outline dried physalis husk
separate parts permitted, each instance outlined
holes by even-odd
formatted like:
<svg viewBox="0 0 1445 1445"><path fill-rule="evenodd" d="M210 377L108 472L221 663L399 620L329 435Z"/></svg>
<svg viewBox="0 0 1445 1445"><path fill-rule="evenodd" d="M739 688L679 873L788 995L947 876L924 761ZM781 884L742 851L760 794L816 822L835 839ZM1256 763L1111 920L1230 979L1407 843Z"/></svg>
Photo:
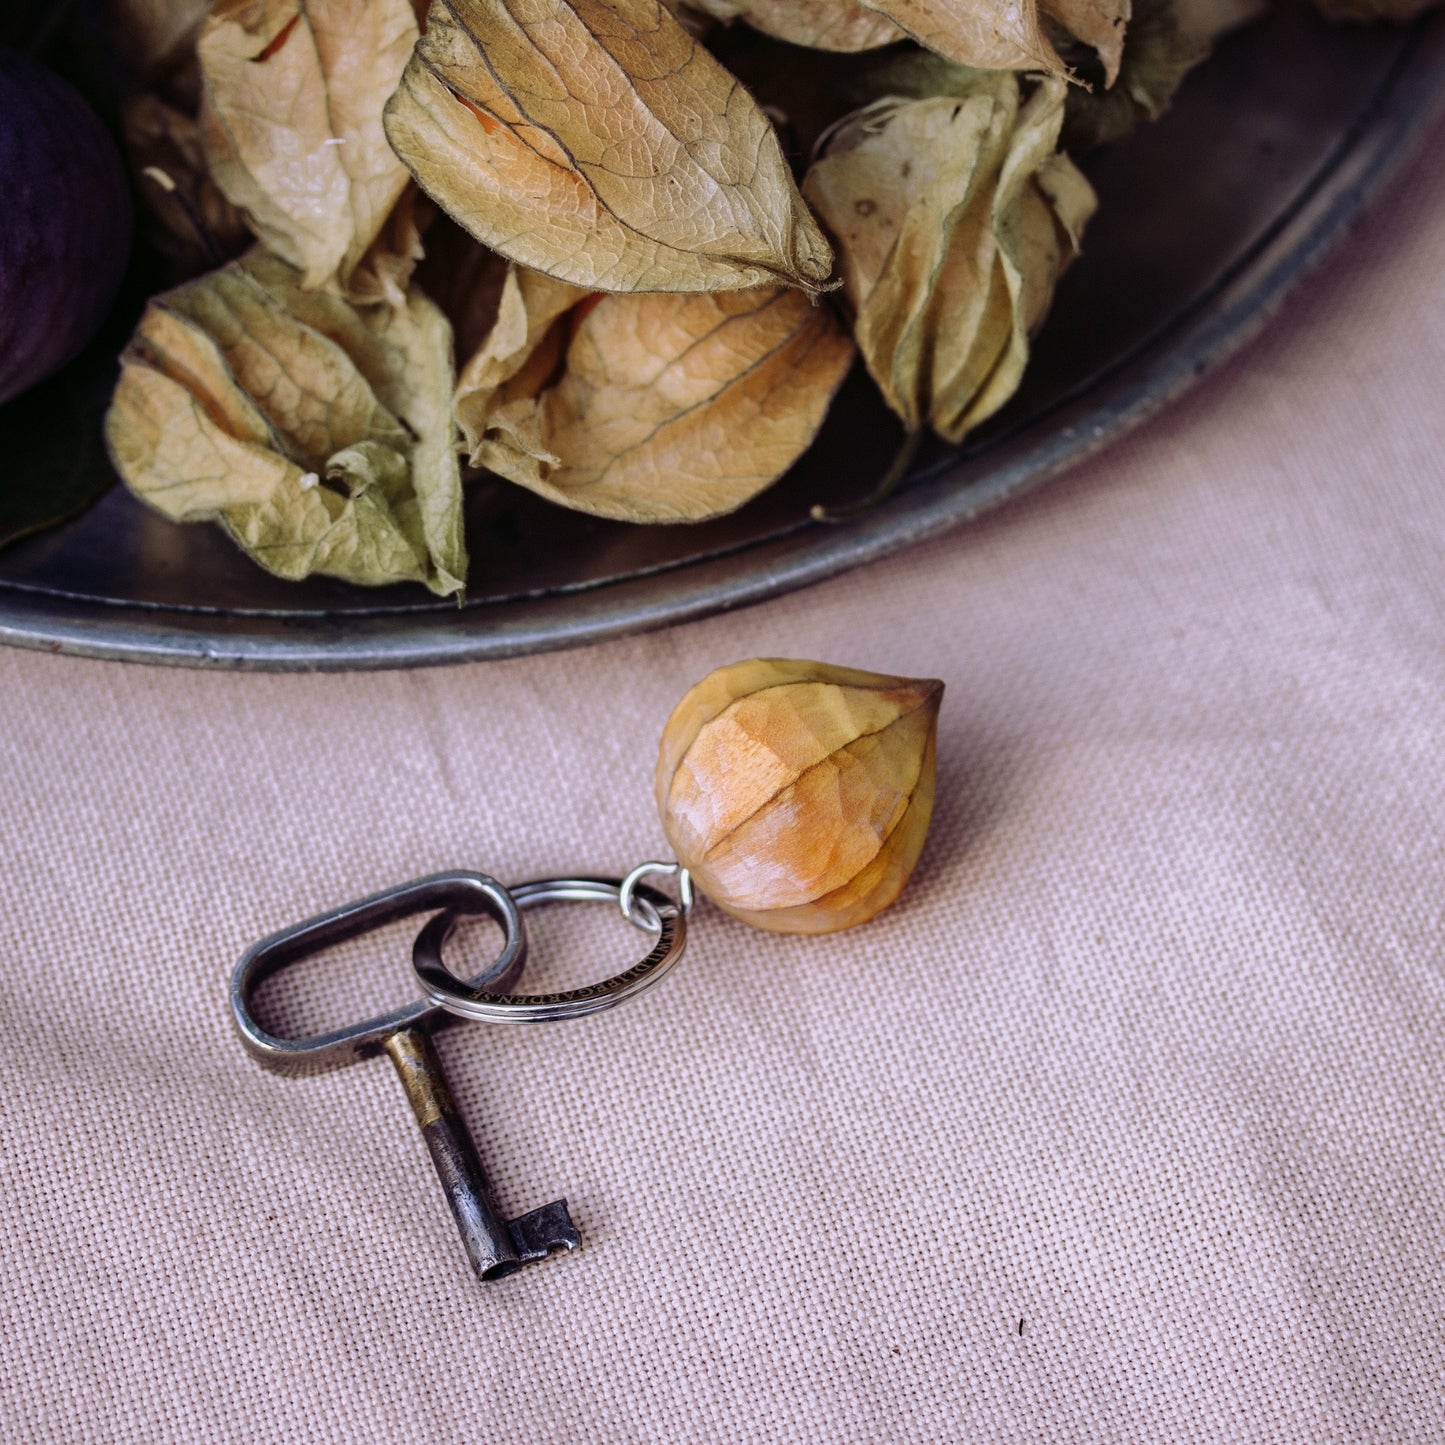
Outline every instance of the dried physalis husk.
<svg viewBox="0 0 1445 1445"><path fill-rule="evenodd" d="M559 327L555 323L580 303L598 294L504 260L494 253L488 253L494 266L478 272L475 289L489 293L494 283L493 269L501 270L494 317L483 341L459 371L455 397L455 412L465 450L474 466L491 466L490 453L499 447L523 457L551 456L541 444L540 396L563 364L571 326ZM535 464L528 475L539 472Z"/></svg>
<svg viewBox="0 0 1445 1445"><path fill-rule="evenodd" d="M212 175L228 199L246 214L259 239L303 273L305 287L316 288L336 276L344 286L377 237L408 181L408 173L389 146L382 125L383 107L399 81L419 31L411 0L215 0L197 43L204 80L202 134Z"/></svg>
<svg viewBox="0 0 1445 1445"><path fill-rule="evenodd" d="M122 373L106 421L106 442L117 471L137 495L175 521L216 520L256 562L288 580L319 572L364 585L414 579L444 597L462 592L466 568L460 477L450 410L453 379L450 329L439 309L413 288L401 310L385 302L360 309L332 290L306 291L297 271L259 249L214 273L152 299L122 357Z"/></svg>
<svg viewBox="0 0 1445 1445"><path fill-rule="evenodd" d="M832 310L785 286L702 294L591 294L516 268L504 288L497 324L480 352L462 371L456 411L475 466L484 466L562 505L613 519L643 523L697 521L735 510L782 475L812 442L853 359L854 346Z"/></svg>
<svg viewBox="0 0 1445 1445"><path fill-rule="evenodd" d="M937 717L944 685L938 680L897 678L809 661L757 659L719 668L691 689L676 707L663 731L655 791L664 830L680 862L712 901L747 923L776 932L825 933L864 923L898 898L921 853L933 806Z"/></svg>
<svg viewBox="0 0 1445 1445"><path fill-rule="evenodd" d="M419 210L426 207L426 219L431 220L435 213L413 184L408 183L373 242L351 273L344 290L347 299L360 308L384 301L398 311L406 310L411 289L411 277L425 254Z"/></svg>
<svg viewBox="0 0 1445 1445"><path fill-rule="evenodd" d="M1103 69L1105 89L1113 86L1119 74L1126 42L1126 33L1132 17L1132 0L1042 0L1042 10L1045 16L1061 25L1069 34L1093 48L1097 53Z"/></svg>
<svg viewBox="0 0 1445 1445"><path fill-rule="evenodd" d="M1091 186L1069 159L1055 151L1067 86L1058 79L1044 79L1022 107L1014 75L977 71L963 95L912 101L885 98L843 122L805 179L804 191L835 238L856 341L888 403L911 430L926 424L954 444L1007 401L1023 376L1030 338L1047 311L1058 276L1077 251L1080 232L1097 204Z"/></svg>
<svg viewBox="0 0 1445 1445"><path fill-rule="evenodd" d="M891 19L858 0L689 0L698 9L723 22L742 19L758 31L795 45L828 51L853 52L872 49L906 39L907 35Z"/></svg>
<svg viewBox="0 0 1445 1445"><path fill-rule="evenodd" d="M817 291L827 284L833 260L828 244L800 198L771 123L750 96L657 0L436 0L402 83L385 110L387 135L424 190L475 238L519 263L588 289L619 291L699 291L747 288L778 281Z"/></svg>
<svg viewBox="0 0 1445 1445"><path fill-rule="evenodd" d="M929 49L957 63L986 69L1007 70L1035 70L1056 74L1064 72L1064 64L1041 28L1038 0L863 0L864 4L895 22L902 31Z"/></svg>

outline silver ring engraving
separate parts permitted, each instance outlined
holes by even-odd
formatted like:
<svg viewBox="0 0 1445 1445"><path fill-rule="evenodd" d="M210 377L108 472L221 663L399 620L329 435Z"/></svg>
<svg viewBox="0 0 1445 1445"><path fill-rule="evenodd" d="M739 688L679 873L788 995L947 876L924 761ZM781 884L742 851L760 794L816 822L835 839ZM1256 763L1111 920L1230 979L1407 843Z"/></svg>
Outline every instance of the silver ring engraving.
<svg viewBox="0 0 1445 1445"><path fill-rule="evenodd" d="M428 1002L464 1018L489 1022L545 1022L573 1018L610 1008L633 997L655 984L681 957L686 944L686 917L679 905L658 890L633 880L630 918L655 936L653 948L639 963L601 982L562 992L528 995L489 992L484 985L468 984L456 976L444 961L444 946L458 919L455 910L439 913L422 928L413 945L413 967ZM510 888L517 907L523 910L556 901L599 901L619 907L623 885L621 880L588 878L541 879Z"/></svg>

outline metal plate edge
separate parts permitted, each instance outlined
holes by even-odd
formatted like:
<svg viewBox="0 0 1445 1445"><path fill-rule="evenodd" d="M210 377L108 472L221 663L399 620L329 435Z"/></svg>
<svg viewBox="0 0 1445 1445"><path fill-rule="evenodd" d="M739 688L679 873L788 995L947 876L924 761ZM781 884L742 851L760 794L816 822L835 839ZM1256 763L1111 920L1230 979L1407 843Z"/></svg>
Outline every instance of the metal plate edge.
<svg viewBox="0 0 1445 1445"><path fill-rule="evenodd" d="M60 599L18 591L0 594L0 643L74 657L236 671L328 672L452 665L585 646L739 608L821 581L953 529L1095 455L1155 414L1254 338L1343 239L1353 224L1398 175L1445 111L1445 22L1421 21L1399 78L1375 113L1346 141L1331 167L1261 243L1212 290L1205 302L1061 411L1059 426L1000 445L988 475L965 488L953 485L958 466L906 491L868 516L821 538L811 528L748 548L744 569L730 556L574 592L420 616L399 636L390 618L356 615L294 623L285 618L252 619L252 636L206 636L168 621L166 610Z"/></svg>

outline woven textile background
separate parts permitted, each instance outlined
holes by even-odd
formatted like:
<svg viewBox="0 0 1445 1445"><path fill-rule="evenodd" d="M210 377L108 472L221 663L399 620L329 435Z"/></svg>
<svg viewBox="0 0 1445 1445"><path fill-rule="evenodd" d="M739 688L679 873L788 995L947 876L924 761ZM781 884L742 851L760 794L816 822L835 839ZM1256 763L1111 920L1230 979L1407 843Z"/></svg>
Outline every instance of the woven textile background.
<svg viewBox="0 0 1445 1445"><path fill-rule="evenodd" d="M585 1442L1424 1442L1445 1439L1445 408L1445 184L1434 148L1260 342L1141 433L1018 506L897 559L761 608L585 652L425 673L324 677L223 677L0 652L1 1229L0 1428L7 1440ZM663 849L650 795L655 738L676 696L715 664L754 654L809 656L945 680L937 822L919 874L898 908L858 933L822 940L764 937L703 908L688 958L662 987L623 1010L565 1027L455 1030L441 1044L453 1085L509 1210L568 1197L585 1246L485 1289L468 1272L400 1087L380 1059L318 1080L275 1079L246 1060L228 1029L226 977L244 946L263 933L393 882L452 865L506 877L622 869ZM410 997L403 929L320 962L267 997L272 1017L300 1030ZM630 959L628 929L581 905L537 918L537 980L579 981Z"/></svg>

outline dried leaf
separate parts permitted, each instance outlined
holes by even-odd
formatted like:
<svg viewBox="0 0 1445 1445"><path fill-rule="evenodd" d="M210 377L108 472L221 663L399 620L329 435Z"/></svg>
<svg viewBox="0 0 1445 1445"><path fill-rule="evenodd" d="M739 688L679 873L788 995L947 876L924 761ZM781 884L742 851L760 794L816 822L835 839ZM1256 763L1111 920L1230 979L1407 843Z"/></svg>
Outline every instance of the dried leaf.
<svg viewBox="0 0 1445 1445"><path fill-rule="evenodd" d="M779 280L815 290L826 284L833 263L830 248L799 197L771 125L750 97L656 0L434 0L424 35L386 112L387 134L422 186L470 234L513 260L588 289L692 291L747 288Z"/></svg>
<svg viewBox="0 0 1445 1445"><path fill-rule="evenodd" d="M1097 53L1102 64L1105 89L1112 87L1117 79L1122 61L1127 29L1132 13L1131 0L1042 0L1042 10L1045 15L1059 24L1074 37L1092 47Z"/></svg>
<svg viewBox="0 0 1445 1445"><path fill-rule="evenodd" d="M147 229L151 242L172 262L180 277L189 277L216 266L242 252L252 240L243 216L230 204L208 176L196 121L151 92L130 95L122 104L121 115L125 145L138 192L151 222Z"/></svg>
<svg viewBox="0 0 1445 1445"><path fill-rule="evenodd" d="M827 51L851 52L868 50L906 39L906 34L892 20L858 0L691 0L700 9L725 23L741 18L757 30L792 44Z"/></svg>
<svg viewBox="0 0 1445 1445"><path fill-rule="evenodd" d="M803 189L836 238L859 350L888 402L911 430L926 423L954 443L1011 397L1022 375L1030 336L1045 314L1058 275L1075 253L1079 234L1096 203L1091 187L1069 160L1054 151L1063 111L1065 82L1046 79L1021 109L1018 82L1012 75L984 75L966 99L884 100L861 111L835 134L826 156L811 168Z"/></svg>
<svg viewBox="0 0 1445 1445"><path fill-rule="evenodd" d="M218 520L251 557L279 576L296 579L317 572L364 584L416 579L441 596L461 593L466 569L459 470L450 415L451 333L438 308L414 290L400 312L385 303L359 310L333 291L306 291L296 270L258 250L218 271L152 300L122 360L122 373L106 423L107 444L118 471L133 491L175 521Z"/></svg>
<svg viewBox="0 0 1445 1445"><path fill-rule="evenodd" d="M955 63L987 69L1028 70L1062 73L1065 66L1041 29L1037 0L861 0L866 5L893 20L906 34Z"/></svg>
<svg viewBox="0 0 1445 1445"><path fill-rule="evenodd" d="M694 521L732 511L782 475L811 442L852 359L853 347L832 312L793 289L775 286L743 292L590 296L557 320L530 346L547 311L540 305L525 317L507 322L519 344L504 364L524 360L492 395L484 416L475 392L463 427L478 438L473 460L565 506L634 523ZM509 298L515 303L537 295L538 285L524 275L509 279ZM498 369L505 345L488 342L489 365Z"/></svg>
<svg viewBox="0 0 1445 1445"><path fill-rule="evenodd" d="M400 79L418 32L411 0L216 0L197 47L206 83L201 125L207 158L217 185L248 216L255 233L270 249L304 273L304 286L315 288L337 276L344 285L377 236L407 182L407 172L390 149L382 127L382 107Z"/></svg>

